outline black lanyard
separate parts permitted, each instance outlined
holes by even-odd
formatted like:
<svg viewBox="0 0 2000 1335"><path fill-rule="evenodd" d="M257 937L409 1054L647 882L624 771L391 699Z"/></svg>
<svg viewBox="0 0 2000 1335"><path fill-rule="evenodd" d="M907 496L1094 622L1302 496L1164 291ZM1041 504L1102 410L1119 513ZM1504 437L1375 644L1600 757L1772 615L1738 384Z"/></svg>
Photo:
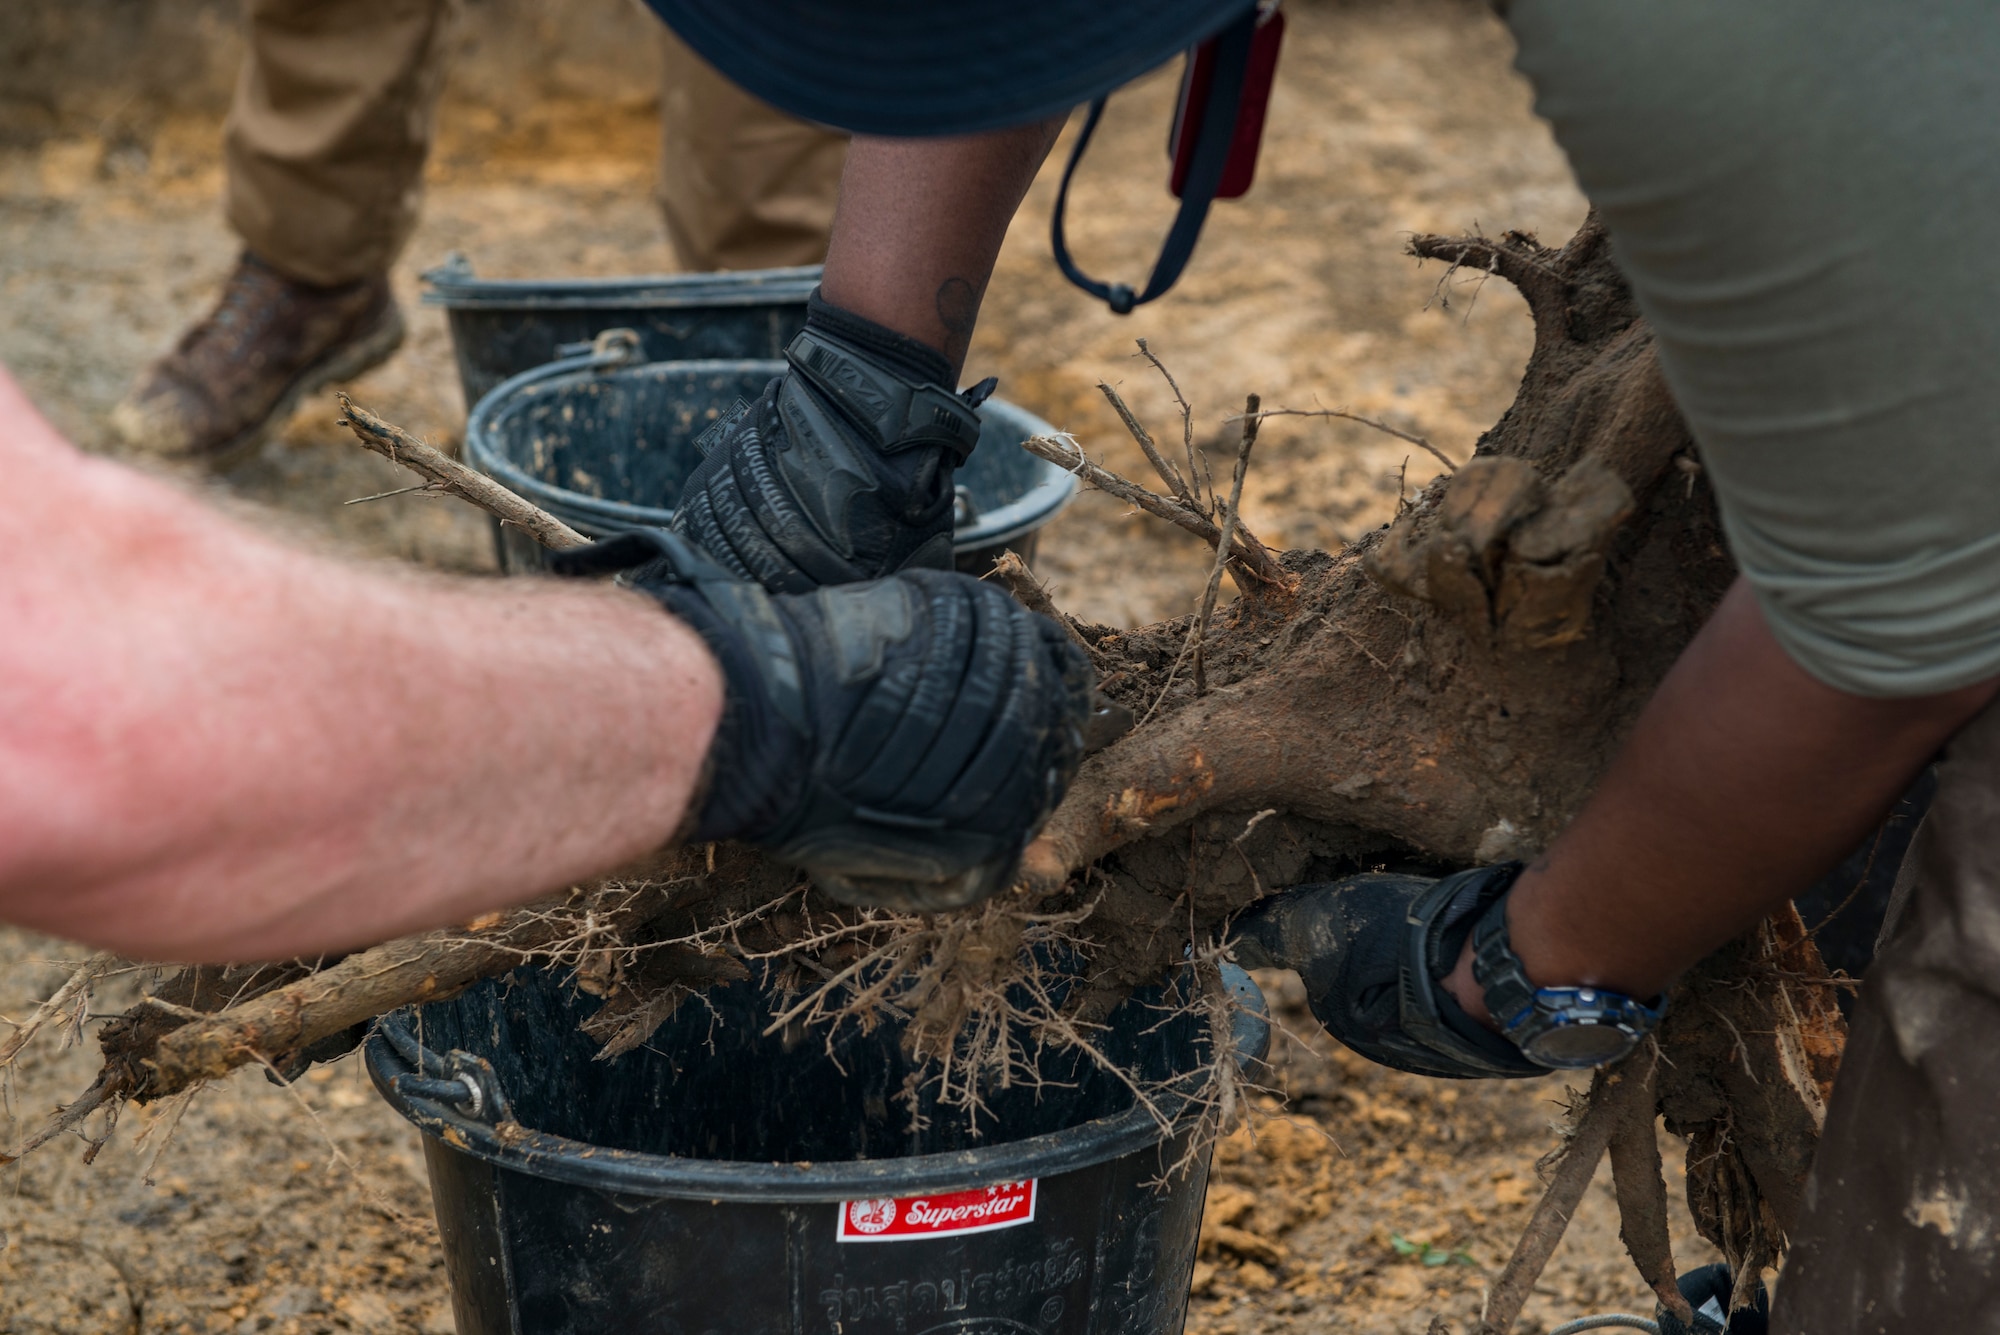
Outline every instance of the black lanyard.
<svg viewBox="0 0 2000 1335"><path fill-rule="evenodd" d="M1190 259L1229 160L1260 11L1255 5L1218 35L1212 82L1183 187L1180 207L1143 291L1137 293L1126 283L1103 283L1084 274L1072 259L1064 237L1064 215L1071 180L1105 109L1107 97L1094 100L1063 172L1052 220L1052 245L1055 261L1066 277L1079 288L1107 302L1113 312L1121 315L1164 294L1174 284Z"/></svg>

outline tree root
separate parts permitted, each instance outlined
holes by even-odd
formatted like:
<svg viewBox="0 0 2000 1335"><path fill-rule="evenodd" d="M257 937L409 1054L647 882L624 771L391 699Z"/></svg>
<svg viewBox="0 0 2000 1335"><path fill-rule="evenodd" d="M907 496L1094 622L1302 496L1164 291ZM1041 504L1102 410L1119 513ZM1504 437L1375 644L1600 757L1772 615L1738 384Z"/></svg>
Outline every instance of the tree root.
<svg viewBox="0 0 2000 1335"><path fill-rule="evenodd" d="M804 891L795 872L729 845L678 851L643 879L578 889L528 909L329 961L182 971L102 1031L105 1071L63 1118L74 1127L94 1108L173 1094L251 1061L285 1067L350 1025L531 960L558 963L604 1002L591 1027L609 1053L637 1046L691 990L760 970L790 997L788 1027L901 1017L953 1101L975 1111L981 1083L1023 1073L1015 1026L1089 1052L1093 1024L1131 989L1212 954L1232 915L1270 889L1395 862L1448 868L1521 855L1547 844L1577 811L1646 698L1733 578L1703 475L1680 467L1692 451L1638 314L1594 218L1557 249L1523 235L1414 238L1412 253L1507 277L1528 298L1537 339L1515 403L1465 463L1430 485L1388 526L1339 553L1270 551L1218 500L1181 394L1184 467L1107 391L1165 488L1161 495L1098 466L1067 436L1027 441L1028 450L1209 543L1219 556L1201 609L1158 626L1119 631L1064 618L1024 565L1004 563L994 576L1030 606L1056 615L1092 656L1105 693L1142 722L1090 759L1028 855L1017 891L966 912L924 918L827 909ZM1812 944L1782 915L1699 966L1677 994L1657 1046L1599 1078L1578 1112L1549 1188L1487 1302L1484 1330L1510 1327L1603 1154L1611 1153L1628 1252L1664 1304L1677 1302L1652 1112L1689 1140L1689 1195L1698 1225L1752 1286L1795 1220L1842 1033ZM360 442L557 547L582 535L342 398ZM1061 1001L1035 975L1035 944L1086 960L1089 984ZM1224 607L1212 597L1225 567L1242 595ZM1181 672L1199 644L1201 671Z"/></svg>
<svg viewBox="0 0 2000 1335"><path fill-rule="evenodd" d="M1613 1137L1626 1125L1642 1117L1650 1129L1651 1066L1657 1054L1643 1048L1619 1064L1596 1073L1589 1095L1573 1113L1547 1186L1506 1265L1490 1287L1482 1311L1479 1335L1506 1335L1560 1241Z"/></svg>
<svg viewBox="0 0 2000 1335"><path fill-rule="evenodd" d="M9 1066L21 1050L34 1039L45 1025L59 1017L66 1017L68 1037L80 1033L92 986L100 979L127 966L115 955L101 953L92 956L74 970L68 979L40 1005L28 1019L15 1025L13 1034L0 1043L0 1071Z"/></svg>

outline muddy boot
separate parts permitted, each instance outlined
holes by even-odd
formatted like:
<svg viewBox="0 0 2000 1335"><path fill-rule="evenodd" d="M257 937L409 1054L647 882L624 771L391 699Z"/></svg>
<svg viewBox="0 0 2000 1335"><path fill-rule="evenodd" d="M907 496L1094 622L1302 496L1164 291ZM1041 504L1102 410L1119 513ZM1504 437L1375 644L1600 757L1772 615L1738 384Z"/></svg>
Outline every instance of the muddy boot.
<svg viewBox="0 0 2000 1335"><path fill-rule="evenodd" d="M316 287L293 281L245 251L212 312L185 331L173 349L150 365L110 416L112 427L128 445L157 455L222 465L257 445L292 412L305 395L328 384L352 378L386 360L403 341L404 323L384 276L332 287Z"/></svg>

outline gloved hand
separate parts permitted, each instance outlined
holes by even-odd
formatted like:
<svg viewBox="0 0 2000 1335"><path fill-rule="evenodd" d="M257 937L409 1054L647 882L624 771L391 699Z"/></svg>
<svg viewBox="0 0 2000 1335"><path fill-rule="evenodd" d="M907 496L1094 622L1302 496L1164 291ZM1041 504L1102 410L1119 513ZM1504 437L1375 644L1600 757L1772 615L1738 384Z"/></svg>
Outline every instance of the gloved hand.
<svg viewBox="0 0 2000 1335"><path fill-rule="evenodd" d="M1510 888L1519 863L1468 870L1440 880L1400 874L1365 874L1335 882L1303 885L1256 903L1234 922L1234 955L1243 966L1295 968L1304 982L1313 1013L1333 1036L1357 1053L1381 1064L1416 1074L1457 1078L1515 1077L1548 1074L1506 1039L1473 1021L1442 986L1481 913Z"/></svg>
<svg viewBox="0 0 2000 1335"><path fill-rule="evenodd" d="M1663 1335L1745 1335L1766 1335L1768 1328L1768 1295L1761 1281L1757 1282L1751 1304L1733 1313L1729 1311L1733 1285L1731 1269L1726 1263L1717 1262L1698 1268L1678 1277L1676 1285L1693 1310L1693 1324L1685 1325L1662 1307L1656 1307L1655 1318Z"/></svg>
<svg viewBox="0 0 2000 1335"><path fill-rule="evenodd" d="M738 578L756 580L774 593L804 593L815 588L874 579L911 567L951 569L955 470L969 455L980 437L976 408L994 388L990 380L961 395L949 389L950 365L932 349L826 302L814 292L806 326L787 349L788 371L770 382L758 400L705 433L706 455L684 484L671 525Z"/></svg>
<svg viewBox="0 0 2000 1335"><path fill-rule="evenodd" d="M845 902L931 911L977 902L1009 884L1024 847L1053 811L1080 763L1094 677L1087 660L1057 624L1027 611L1000 589L954 572L913 569L896 577L795 595L770 595L758 584L733 578L678 536L653 529L559 554L551 562L559 574L587 575L626 571L625 582L651 595L702 636L722 667L726 696L691 837L697 840L742 839L809 871L822 889Z"/></svg>

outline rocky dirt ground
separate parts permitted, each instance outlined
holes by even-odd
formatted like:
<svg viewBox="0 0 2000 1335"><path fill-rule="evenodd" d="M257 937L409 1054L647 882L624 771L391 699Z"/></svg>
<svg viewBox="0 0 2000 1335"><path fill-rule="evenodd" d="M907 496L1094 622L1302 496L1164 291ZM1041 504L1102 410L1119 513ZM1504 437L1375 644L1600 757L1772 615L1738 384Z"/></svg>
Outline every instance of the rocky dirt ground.
<svg viewBox="0 0 2000 1335"><path fill-rule="evenodd" d="M1196 261L1172 297L1119 320L1060 283L1045 237L1055 169L1045 172L1009 239L969 366L1130 476L1144 469L1094 387L1114 381L1159 434L1178 430L1166 388L1132 353L1145 336L1194 400L1198 440L1217 440L1249 391L1271 406L1340 407L1380 418L1461 458L1506 405L1530 344L1523 308L1510 290L1402 257L1408 232L1519 228L1564 237L1584 208L1509 62L1507 36L1482 6L1450 0L1296 3L1257 187L1246 200L1218 206ZM131 1112L93 1165L73 1141L0 1173L0 1332L451 1330L449 1309L416 1141L349 1059L283 1089L248 1073L185 1107ZM1289 1029L1265 1115L1220 1146L1188 1329L1208 1335L1256 1331L1422 1332L1436 1312L1462 1324L1526 1218L1561 1083L1445 1086L1378 1071L1331 1044L1275 978ZM114 453L103 418L135 371L208 302L234 251L217 209L221 169L215 119L125 115L116 134L76 135L0 150L0 358L84 448ZM412 313L412 337L397 359L353 385L356 400L445 444L464 419L442 317L417 305L419 270L458 249L489 275L614 274L673 267L649 194L655 126L650 105L544 100L504 109L457 97L447 104L422 225L395 277ZM396 470L348 445L320 395L259 453L223 474L185 479L302 540L458 571L494 568L485 522L445 500L344 501L404 485ZM1247 520L1274 544L1331 547L1383 521L1438 465L1402 441L1348 422L1283 418L1267 425L1248 489ZM1096 494L1082 496L1045 534L1039 565L1062 603L1092 620L1129 625L1184 611L1198 598L1206 551L1192 539ZM1072 246L1092 272L1138 277L1171 216L1161 144L1173 83L1159 76L1117 97L1071 201ZM1542 1330L1583 1312L1650 1307L1618 1248L1608 1183L1599 1182L1530 1305L1523 1329ZM89 1078L88 1016L80 1047L31 1055L9 1079L0 1147ZM18 1016L61 977L62 944L0 932L0 1016ZM1680 1212L1686 1262L1708 1259Z"/></svg>

